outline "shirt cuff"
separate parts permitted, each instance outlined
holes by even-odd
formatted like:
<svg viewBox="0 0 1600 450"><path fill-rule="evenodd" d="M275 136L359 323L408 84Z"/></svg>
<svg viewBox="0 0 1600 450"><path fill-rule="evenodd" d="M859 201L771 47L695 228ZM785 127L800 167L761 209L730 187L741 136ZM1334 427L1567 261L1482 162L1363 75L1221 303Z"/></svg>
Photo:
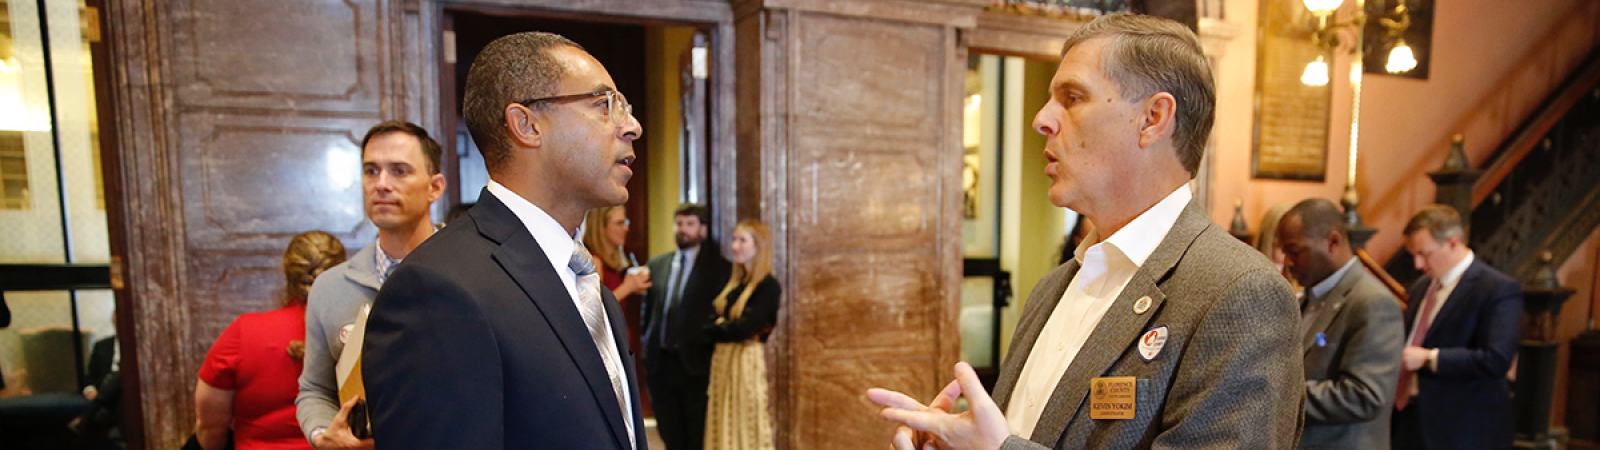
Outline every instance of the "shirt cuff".
<svg viewBox="0 0 1600 450"><path fill-rule="evenodd" d="M1430 371L1437 373L1438 371L1437 366L1437 362L1439 353L1439 349L1430 349L1427 359L1427 364Z"/></svg>
<svg viewBox="0 0 1600 450"><path fill-rule="evenodd" d="M312 448L315 449L315 439L326 431L326 427L318 427L313 429L308 436L308 440Z"/></svg>

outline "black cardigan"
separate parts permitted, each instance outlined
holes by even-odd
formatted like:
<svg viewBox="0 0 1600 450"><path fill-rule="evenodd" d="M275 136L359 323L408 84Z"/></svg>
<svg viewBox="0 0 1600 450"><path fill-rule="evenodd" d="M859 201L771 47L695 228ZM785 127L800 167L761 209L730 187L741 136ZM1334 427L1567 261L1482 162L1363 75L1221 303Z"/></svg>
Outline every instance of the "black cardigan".
<svg viewBox="0 0 1600 450"><path fill-rule="evenodd" d="M769 275L759 282L747 302L739 319L727 319L717 325L714 320L704 328L704 332L715 342L739 342L758 337L764 342L776 324L781 294L781 287L775 278ZM726 306L723 311L719 311L720 317L727 317L747 285L739 285L728 293Z"/></svg>

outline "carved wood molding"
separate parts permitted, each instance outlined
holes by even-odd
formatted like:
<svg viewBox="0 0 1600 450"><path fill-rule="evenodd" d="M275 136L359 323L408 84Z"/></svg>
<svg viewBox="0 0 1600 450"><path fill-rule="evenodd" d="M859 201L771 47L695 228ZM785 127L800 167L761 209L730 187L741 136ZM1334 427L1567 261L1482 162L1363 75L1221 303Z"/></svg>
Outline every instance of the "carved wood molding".
<svg viewBox="0 0 1600 450"><path fill-rule="evenodd" d="M728 0L465 0L419 0L423 3L422 10L428 10L430 6L436 5L502 15L514 15L572 20L617 22L642 24L672 22L713 24L731 21L733 9Z"/></svg>
<svg viewBox="0 0 1600 450"><path fill-rule="evenodd" d="M112 225L112 230L121 229L110 252L125 261L125 289L117 291L118 327L121 342L125 344L122 361L126 400L138 414L131 415L126 426L129 448L178 448L185 430L184 411L172 405L188 405L187 388L175 373L181 373L182 355L166 350L179 347L189 338L183 330L185 311L177 301L185 267L171 256L182 252L182 237L164 231L182 228L176 213L183 201L176 185L175 165L168 146L172 132L165 108L171 94L161 86L167 77L160 60L160 26L146 2L108 2L106 24L115 82L110 96L115 120L102 126L115 127L120 140L117 155L121 194L120 201L108 201L108 207L121 204L123 223Z"/></svg>
<svg viewBox="0 0 1600 450"><path fill-rule="evenodd" d="M1012 14L999 11L985 11L978 16L976 28L969 32L968 41L970 49L989 54L1015 56L1044 61L1059 61L1061 48L1067 38L1087 22L1064 18L1053 18ZM1199 38L1206 54L1219 61L1224 55L1227 46L1239 33L1240 26L1227 21L1204 17L1199 19Z"/></svg>
<svg viewBox="0 0 1600 450"><path fill-rule="evenodd" d="M909 23L952 26L959 28L972 28L977 26L976 15L985 6L989 4L988 0L735 0L736 15L741 17L759 10L787 10L855 17L880 19L897 23Z"/></svg>
<svg viewBox="0 0 1600 450"><path fill-rule="evenodd" d="M970 49L984 53L1023 57L1044 61L1060 61L1061 49L1066 39L1086 22L1067 19L1020 15L997 11L985 11L978 17L976 29L971 31L968 40Z"/></svg>

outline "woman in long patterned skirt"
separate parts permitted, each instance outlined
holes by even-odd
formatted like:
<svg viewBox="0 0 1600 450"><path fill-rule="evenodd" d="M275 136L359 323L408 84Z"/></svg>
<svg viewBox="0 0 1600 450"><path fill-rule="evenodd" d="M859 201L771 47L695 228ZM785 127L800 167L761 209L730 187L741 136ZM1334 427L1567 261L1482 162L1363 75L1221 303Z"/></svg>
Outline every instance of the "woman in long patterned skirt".
<svg viewBox="0 0 1600 450"><path fill-rule="evenodd" d="M735 264L729 282L713 303L717 316L715 322L704 330L716 343L711 366L705 437L705 450L765 450L774 448L772 426L767 407L767 383L763 345L776 323L781 291L779 284L771 275L772 265L771 235L768 226L758 221L743 221L735 229L730 249Z"/></svg>

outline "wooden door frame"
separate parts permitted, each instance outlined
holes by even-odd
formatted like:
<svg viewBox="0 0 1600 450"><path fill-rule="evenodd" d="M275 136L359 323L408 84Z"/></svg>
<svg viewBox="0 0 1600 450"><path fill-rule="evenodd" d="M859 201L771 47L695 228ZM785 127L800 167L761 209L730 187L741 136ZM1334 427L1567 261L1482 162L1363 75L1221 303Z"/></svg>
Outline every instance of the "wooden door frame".
<svg viewBox="0 0 1600 450"><path fill-rule="evenodd" d="M624 0L605 0L581 2L575 5L568 0L420 0L421 28L433 32L419 33L403 44L421 49L416 67L424 67L421 78L426 86L424 104L434 104L425 120L453 136L455 123L453 115L454 92L444 92L440 81L445 74L442 34L447 11L533 19L615 23L628 25L692 27L706 34L710 42L711 85L709 92L708 186L712 215L713 235L728 236L736 222L737 199L735 195L737 147L735 117L735 49L734 12L730 2L709 0L662 0L647 2ZM454 151L454 142L445 145L447 151Z"/></svg>

